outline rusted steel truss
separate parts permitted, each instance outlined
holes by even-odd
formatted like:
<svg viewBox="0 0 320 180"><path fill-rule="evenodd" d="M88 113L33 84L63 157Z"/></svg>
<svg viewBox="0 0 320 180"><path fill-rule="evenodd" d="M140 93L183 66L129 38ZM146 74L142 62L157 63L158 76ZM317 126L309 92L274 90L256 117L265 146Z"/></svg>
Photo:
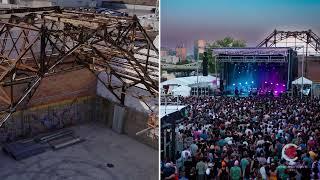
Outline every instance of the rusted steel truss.
<svg viewBox="0 0 320 180"><path fill-rule="evenodd" d="M293 39L302 41L302 42L306 44L304 45L305 51L304 50L305 60L306 65L304 69L305 74L307 72L308 62L308 56L310 55L309 50L309 48L314 49L316 53L320 53L320 37L311 30L303 31L284 31L274 30L271 34L260 43L257 47L277 47L277 43L278 43L286 39L293 38Z"/></svg>
<svg viewBox="0 0 320 180"><path fill-rule="evenodd" d="M0 19L0 127L17 109L26 107L30 99L44 77L61 72L82 68L86 68L90 69L114 96L118 99L120 103L125 104L125 97L129 88L139 85L139 87L148 91L152 97L158 97L158 74L159 70L158 57L158 50L136 17L113 17L73 11L60 10L58 7L46 8L24 9L0 11L0 15L8 17ZM98 73L105 71L108 75L108 80L99 78ZM74 79L81 78L81 74Z"/></svg>
<svg viewBox="0 0 320 180"><path fill-rule="evenodd" d="M284 31L274 30L272 33L259 44L258 43L258 47L276 47L277 43L278 43L283 40L290 38L294 38L303 42L306 43L306 49L308 46L314 49L315 51L320 52L320 39L315 33L310 30L306 31Z"/></svg>

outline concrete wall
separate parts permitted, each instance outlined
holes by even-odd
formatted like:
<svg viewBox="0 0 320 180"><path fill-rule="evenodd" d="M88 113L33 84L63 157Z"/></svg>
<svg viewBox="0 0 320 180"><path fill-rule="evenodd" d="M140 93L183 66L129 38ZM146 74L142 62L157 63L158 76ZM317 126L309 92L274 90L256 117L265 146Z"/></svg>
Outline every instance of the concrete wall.
<svg viewBox="0 0 320 180"><path fill-rule="evenodd" d="M96 87L96 77L88 69L81 69L69 72L62 73L44 78L41 82L35 93L28 104L23 103L18 107L18 111L13 114L0 129L0 143L17 139L21 137L30 137L40 133L88 121L92 118L92 104L95 99L90 97L95 97ZM21 94L21 88L17 87L15 90L14 94Z"/></svg>
<svg viewBox="0 0 320 180"><path fill-rule="evenodd" d="M94 119L94 109L95 97L89 96L85 97L78 97L80 98L66 100L55 103L45 105L37 106L27 110L19 111L13 114L0 128L0 143L8 142L22 138L32 137L40 133L48 132L54 130L59 129L77 124L80 124Z"/></svg>
<svg viewBox="0 0 320 180"><path fill-rule="evenodd" d="M148 145L156 149L158 149L158 140L154 139L150 136L147 135L149 134L144 134L137 136L136 133L146 128L147 128L148 114L129 107L125 107L125 113L123 123L123 133L137 140L138 141ZM115 106L119 106L120 105L116 103L101 97L97 97L95 104L95 113L96 120L102 122L108 126L106 127L112 128L112 123L114 114L114 110Z"/></svg>
<svg viewBox="0 0 320 180"><path fill-rule="evenodd" d="M113 123L114 111L115 106L120 106L118 104L98 96L87 96L83 97L79 97L50 104L38 106L25 110L14 113L0 128L0 143L10 142L16 140L24 138L32 137L39 134L75 125L94 121L99 122L107 128L112 128ZM125 113L123 117L123 125L122 129L123 133L140 142L148 145L156 149L158 148L158 141L145 134L137 136L137 132L147 128L148 114L146 113L140 112L132 108L125 107L124 111Z"/></svg>
<svg viewBox="0 0 320 180"><path fill-rule="evenodd" d="M48 0L17 0L16 3L16 4L29 7L47 7L52 5L52 3Z"/></svg>
<svg viewBox="0 0 320 180"><path fill-rule="evenodd" d="M95 0L50 0L53 6L70 7L96 7L97 3L97 1Z"/></svg>
<svg viewBox="0 0 320 180"><path fill-rule="evenodd" d="M152 147L156 149L158 149L158 140L153 138L151 135L146 134L138 135L137 137L136 133L148 127L147 124L148 118L148 114L140 112L138 112L132 109L128 108L126 108L126 112L124 120L124 133L133 138Z"/></svg>
<svg viewBox="0 0 320 180"><path fill-rule="evenodd" d="M125 100L125 106L126 106L132 109L135 109L137 112L150 113L150 109L149 108L144 102L148 103L148 104L153 111L157 112L158 110L158 98L147 98L143 101L142 101L136 97L133 97L133 95L138 96L150 96L149 92L140 88L134 87L132 87L127 89L126 93L127 93ZM121 103L117 99L105 86L102 82L98 81L97 80L97 84L96 93L97 95L106 99L112 102L119 103ZM100 79L105 80L103 81L108 82L109 77L105 72L101 72L99 75ZM112 76L111 80L113 81L113 85L115 86L117 85L121 85L119 79L118 79L114 76ZM119 95L120 95L120 89L114 91Z"/></svg>
<svg viewBox="0 0 320 180"><path fill-rule="evenodd" d="M21 8L26 6L21 5L11 4L2 4L4 3L0 4L0 8L6 9L9 8L7 9L17 8ZM2 14L1 17L3 16Z"/></svg>
<svg viewBox="0 0 320 180"><path fill-rule="evenodd" d="M107 128L112 128L112 121L114 113L114 103L110 101L108 101L102 98L96 98L95 104L94 107L95 114L96 120L106 125Z"/></svg>
<svg viewBox="0 0 320 180"><path fill-rule="evenodd" d="M13 8L30 7L47 7L52 5L53 4L49 1L51 0L2 0L1 4L0 2L0 7L3 8Z"/></svg>

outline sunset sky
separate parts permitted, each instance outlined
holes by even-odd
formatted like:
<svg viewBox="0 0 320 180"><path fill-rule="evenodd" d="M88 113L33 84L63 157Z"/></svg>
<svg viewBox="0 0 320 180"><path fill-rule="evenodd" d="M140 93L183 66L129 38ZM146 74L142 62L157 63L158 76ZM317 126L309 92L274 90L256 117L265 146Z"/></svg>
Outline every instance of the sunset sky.
<svg viewBox="0 0 320 180"><path fill-rule="evenodd" d="M178 44L185 44L189 51L192 50L194 40L200 39L211 40L217 40L227 36L231 36L237 39L241 39L246 41L248 46L255 46L260 42L275 29L282 30L305 30L312 29L316 34L320 36L320 0L161 0L161 46L173 48Z"/></svg>

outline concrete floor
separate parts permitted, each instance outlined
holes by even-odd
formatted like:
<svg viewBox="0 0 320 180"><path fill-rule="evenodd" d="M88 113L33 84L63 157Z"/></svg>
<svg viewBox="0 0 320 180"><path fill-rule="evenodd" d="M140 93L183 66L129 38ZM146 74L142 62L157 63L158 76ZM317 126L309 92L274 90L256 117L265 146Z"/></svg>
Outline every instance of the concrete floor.
<svg viewBox="0 0 320 180"><path fill-rule="evenodd" d="M1 151L0 154L0 180L59 180L63 179L82 180L117 180L140 179L153 180L158 179L158 151L136 141L127 136L118 134L100 124L86 124L74 127L75 133L87 141L55 151L50 150L42 154L31 157L21 161L16 161ZM107 167L107 163L114 164L113 168Z"/></svg>

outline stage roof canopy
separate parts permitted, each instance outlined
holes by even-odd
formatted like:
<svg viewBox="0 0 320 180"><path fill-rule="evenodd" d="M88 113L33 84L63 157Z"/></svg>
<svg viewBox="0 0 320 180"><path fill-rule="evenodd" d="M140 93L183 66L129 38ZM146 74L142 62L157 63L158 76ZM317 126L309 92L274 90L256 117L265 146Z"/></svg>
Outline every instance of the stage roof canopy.
<svg viewBox="0 0 320 180"><path fill-rule="evenodd" d="M310 85L314 83L310 80L304 77L301 77L297 79L293 81L292 80L292 84L297 85L302 85L302 83L306 85L309 84Z"/></svg>
<svg viewBox="0 0 320 180"><path fill-rule="evenodd" d="M283 56L287 56L288 52L291 48L285 47L264 47L260 48L254 47L247 47L243 48L212 48L213 54L221 56L256 56L254 55L264 56L262 55L271 56L278 55Z"/></svg>
<svg viewBox="0 0 320 180"><path fill-rule="evenodd" d="M197 76L181 77L176 78L165 81L161 83L161 87L162 89L163 85L169 85L184 86L188 86L190 87L198 84L198 83L203 85L206 84L206 88L208 84L209 85L213 87L214 86L219 86L220 82L219 83L219 78L218 78L214 76L209 75L207 76L198 76L198 79Z"/></svg>
<svg viewBox="0 0 320 180"><path fill-rule="evenodd" d="M182 86L184 85L173 88L172 92L173 92L175 96L181 96L185 97L190 96L191 87L187 86Z"/></svg>

